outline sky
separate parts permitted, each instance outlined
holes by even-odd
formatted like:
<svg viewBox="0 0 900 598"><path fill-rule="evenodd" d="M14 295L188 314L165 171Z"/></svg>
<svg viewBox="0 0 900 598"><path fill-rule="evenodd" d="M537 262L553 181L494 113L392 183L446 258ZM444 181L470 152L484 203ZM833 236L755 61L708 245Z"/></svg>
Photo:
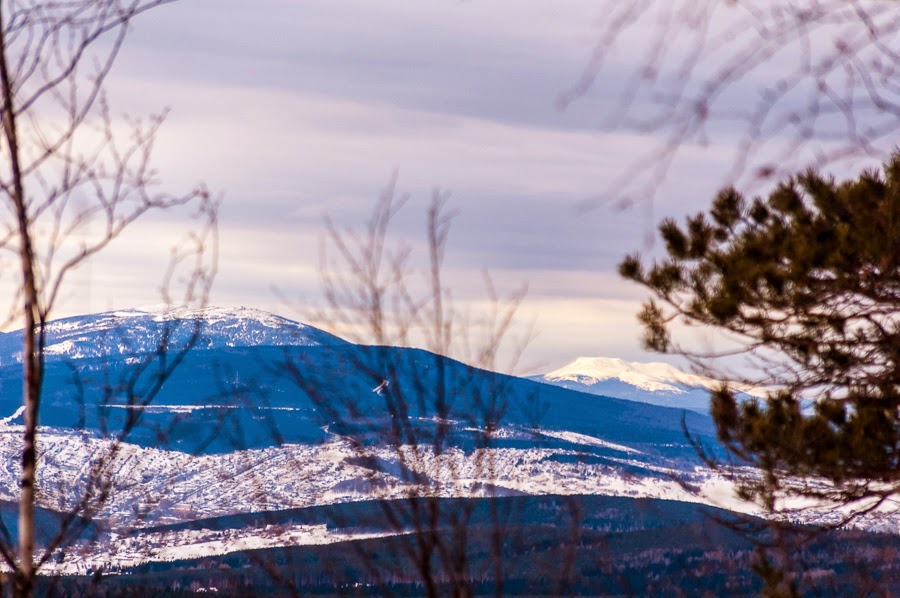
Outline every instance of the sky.
<svg viewBox="0 0 900 598"><path fill-rule="evenodd" d="M610 356L643 361L662 359L641 349L636 314L645 291L618 278L615 265L628 253L659 251L647 241L660 218L692 213L707 205L728 171L734 138L686 147L653 201L626 208L591 200L660 141L651 133L605 127L603 121L635 61L626 51L585 94L561 109L558 99L577 84L597 43L604 4L589 0L437 0L425 3L406 0L190 0L158 8L136 22L109 81L110 103L116 114L142 115L169 109L156 145L156 166L165 189L186 189L202 180L222 199L219 224L220 259L210 304L255 307L305 321L320 302L319 256L326 215L341 229L363 227L380 193L391 183L410 198L393 223L389 240L423 250L426 208L435 189L449 194L448 208L454 213L444 268L456 302L478 309L487 297L482 272L488 271L500 296L528 285L519 318L535 332L519 368L523 374L552 370L580 356ZM190 228L185 213L174 213L149 217L79 272L65 294L58 316L157 303L170 240Z"/></svg>

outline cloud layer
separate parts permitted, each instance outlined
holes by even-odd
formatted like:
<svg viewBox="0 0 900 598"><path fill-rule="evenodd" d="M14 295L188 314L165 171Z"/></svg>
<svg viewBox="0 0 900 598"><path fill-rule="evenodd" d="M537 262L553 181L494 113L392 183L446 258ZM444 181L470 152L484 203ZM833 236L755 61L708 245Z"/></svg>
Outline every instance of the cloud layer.
<svg viewBox="0 0 900 598"><path fill-rule="evenodd" d="M425 207L434 189L449 191L455 217L446 264L460 301L477 301L483 294L481 270L493 271L500 291L530 286L523 313L536 319L538 333L525 362L557 366L579 355L608 355L644 359L634 318L641 293L617 279L614 266L627 252L648 247L646 239L662 216L694 211L708 202L727 166L727 147L688 148L655 204L623 211L604 204L585 211L582 204L658 142L647 134L601 131L599 116L622 84L615 70L583 99L560 111L556 99L575 83L596 41L595 18L602 7L593 1L373 2L358 0L274 1L194 0L160 8L137 22L114 73L110 91L115 113L144 114L172 107L157 145L157 165L166 188L183 189L201 180L223 192L220 272L211 302L226 305L251 305L296 317L272 289L302 305L317 301L318 252L325 214L340 226L361 227L379 193L397 173L397 189L412 197L394 225L394 239L421 245ZM161 217L137 226L80 275L63 308L68 313L154 303L167 245L179 223Z"/></svg>

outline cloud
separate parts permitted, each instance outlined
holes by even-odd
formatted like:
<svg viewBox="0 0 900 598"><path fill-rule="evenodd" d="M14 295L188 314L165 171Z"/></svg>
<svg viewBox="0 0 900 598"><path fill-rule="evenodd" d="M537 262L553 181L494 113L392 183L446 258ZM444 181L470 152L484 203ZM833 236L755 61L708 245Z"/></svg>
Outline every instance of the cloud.
<svg viewBox="0 0 900 598"><path fill-rule="evenodd" d="M425 207L435 187L451 192L450 208L456 210L446 264L458 298L475 303L482 297L481 270L493 271L501 291L529 283L526 314L537 316L540 333L530 354L559 366L577 354L636 357L638 332L633 320L639 295L614 275L615 265L626 252L644 247L644 238L662 216L692 211L708 202L716 186L714 173L728 161L721 147L688 148L654 210L617 211L606 205L585 213L577 206L624 172L630 162L651 151L659 140L644 133L599 131L597 114L604 102L614 101L618 78L615 72L584 101L560 113L554 100L577 79L595 41L594 17L600 8L594 1L539 1L430 2L342 0L288 1L195 0L162 7L137 22L111 80L111 102L115 113L143 114L172 106L157 143L156 164L166 189L183 190L202 180L225 195L221 218L221 262L213 302L286 311L272 285L302 302L316 298L319 242L326 213L341 227L361 227L379 193L397 171L397 191L412 195L391 234L421 249ZM164 248L170 223L155 220L134 230L93 263L86 283L75 286L64 308L71 311L155 302L164 257L145 250Z"/></svg>

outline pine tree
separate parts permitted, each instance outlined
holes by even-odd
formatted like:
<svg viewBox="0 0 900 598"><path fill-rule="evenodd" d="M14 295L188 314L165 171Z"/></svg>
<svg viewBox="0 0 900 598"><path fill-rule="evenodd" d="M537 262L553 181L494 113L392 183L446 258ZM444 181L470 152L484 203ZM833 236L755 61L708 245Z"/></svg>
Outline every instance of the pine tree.
<svg viewBox="0 0 900 598"><path fill-rule="evenodd" d="M749 200L732 187L719 191L708 212L689 217L683 225L669 219L659 225L667 257L646 265L638 254L627 257L620 265L620 274L647 287L655 297L644 305L640 316L648 348L691 356L710 368L713 361L673 342L672 325L675 321L711 327L738 341L743 353L763 369L773 389L764 400L738 401L736 389L726 383L713 394L711 408L721 442L735 458L761 469L762 476L739 479L739 493L776 512L785 496L797 495L848 506L851 516L858 516L880 506L900 489L900 212L900 152L883 166L883 172L867 171L843 183L809 170L781 183L767 197Z"/></svg>

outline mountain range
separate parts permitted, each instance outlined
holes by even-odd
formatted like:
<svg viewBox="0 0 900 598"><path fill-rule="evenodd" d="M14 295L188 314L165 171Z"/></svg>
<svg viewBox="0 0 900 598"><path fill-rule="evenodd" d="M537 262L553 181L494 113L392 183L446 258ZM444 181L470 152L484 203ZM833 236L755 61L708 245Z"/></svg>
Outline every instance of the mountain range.
<svg viewBox="0 0 900 598"><path fill-rule="evenodd" d="M552 560L554 543L541 513L571 509L579 534L609 543L611 533L636 533L685 525L698 547L710 536L696 508L705 507L755 515L760 509L735 497L731 479L699 459L694 445L702 443L712 455L724 458L703 401L714 382L662 364L636 364L608 358L583 358L539 378L524 379L484 370L418 349L357 345L307 325L252 309L165 310L156 308L102 313L50 322L46 329L47 362L41 412L40 507L52 514L78 508L79 498L95 496L99 480L106 496L71 550L57 554L46 567L78 584L98 570L132 575L116 577L120 584L163 566L167 583L180 584L203 562L219 572L224 565L250 567L227 556L238 552L251 560L274 558L273 567L310 592L316 583L331 592L340 584L328 569L310 577L297 577L292 558L320 559L322 546L354 546L363 551L387 542L404 542L421 532L417 500L441 506L435 523L452 531L482 509L496 519L501 498L507 530L523 532L522 545L503 557L513 564L530 552ZM0 499L15 502L20 438L21 331L0 336ZM387 584L362 565L343 562L349 581ZM676 550L669 539L650 535L628 545L643 550ZM805 523L835 521L840 511L812 509L797 514ZM490 525L472 520L470 543L488 542ZM576 560L585 571L584 592L598 591L587 573L597 562ZM257 590L271 582L249 574L243 580ZM14 530L15 514L0 509L1 522ZM398 556L387 564L401 571L410 566ZM530 579L532 568L522 565L515 574ZM651 500L654 517L639 515ZM869 527L895 525L882 518ZM172 352L179 357L178 367L171 369ZM211 587L224 588L223 575Z"/></svg>

